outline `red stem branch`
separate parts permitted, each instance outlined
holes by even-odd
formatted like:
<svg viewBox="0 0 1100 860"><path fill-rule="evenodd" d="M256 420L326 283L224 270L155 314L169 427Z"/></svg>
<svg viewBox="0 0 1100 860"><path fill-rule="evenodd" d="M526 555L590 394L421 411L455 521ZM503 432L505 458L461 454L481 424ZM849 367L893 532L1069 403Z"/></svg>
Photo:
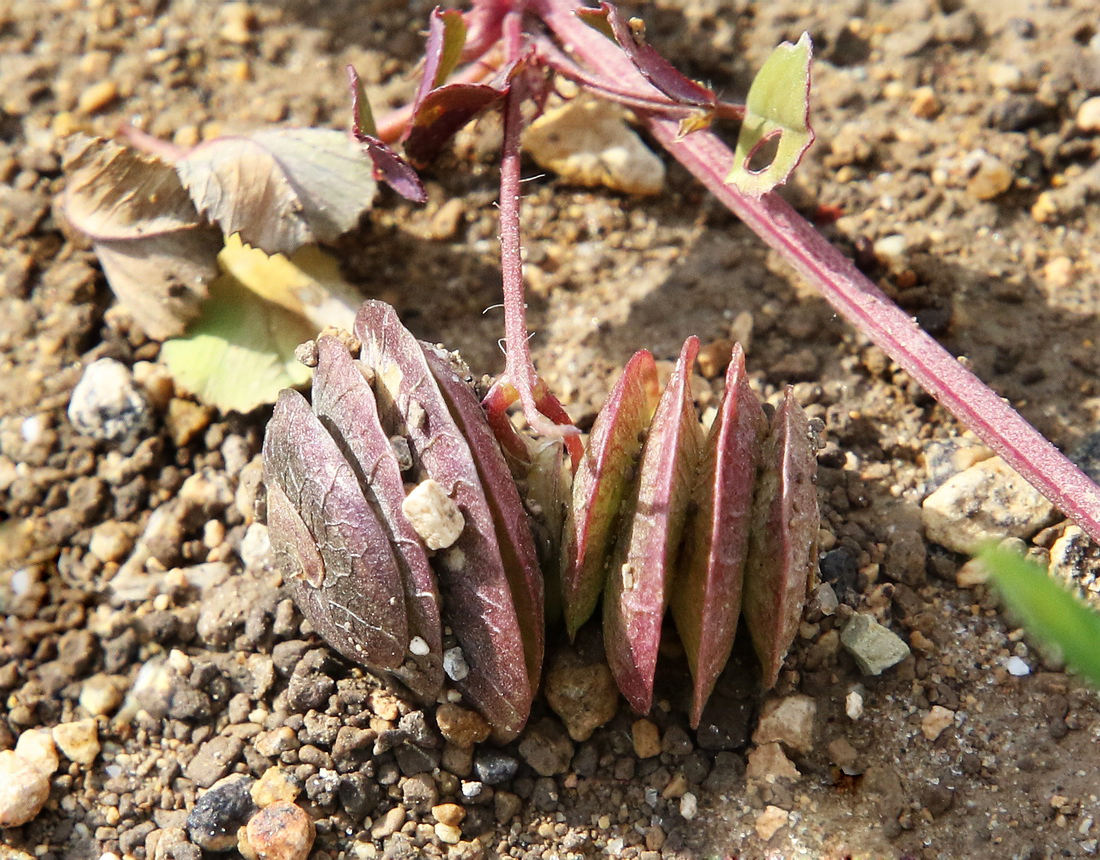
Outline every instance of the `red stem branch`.
<svg viewBox="0 0 1100 860"><path fill-rule="evenodd" d="M1100 543L1100 489L1008 404L953 357L774 192L751 200L723 180L734 157L728 147L711 132L699 131L678 140L676 123L650 114L645 122L656 139L724 204L807 279L837 311L887 353L925 389L1009 463L1020 474ZM573 5L565 0L536 0L538 14L573 55L599 76L615 81L645 82L620 50L575 17Z"/></svg>

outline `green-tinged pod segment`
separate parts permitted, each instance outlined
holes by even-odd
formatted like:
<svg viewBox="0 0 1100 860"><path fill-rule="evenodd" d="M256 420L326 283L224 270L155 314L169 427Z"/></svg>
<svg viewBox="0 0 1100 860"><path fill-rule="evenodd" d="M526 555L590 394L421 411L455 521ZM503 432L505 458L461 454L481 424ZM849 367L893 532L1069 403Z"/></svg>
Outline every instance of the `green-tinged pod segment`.
<svg viewBox="0 0 1100 860"><path fill-rule="evenodd" d="M763 667L763 683L766 690L775 685L784 659L797 631L807 593L813 582L817 561L817 542L819 515L816 491L816 463L807 416L795 400L792 389L788 386L782 403L773 416L769 434L764 446L752 513L743 596L743 613L754 647Z"/></svg>
<svg viewBox="0 0 1100 860"><path fill-rule="evenodd" d="M594 612L607 576L607 561L613 546L623 506L628 503L644 441L661 395L653 354L639 350L628 363L595 421L588 444L573 479L572 504L568 509L563 535L561 555L562 572L561 581L563 611L568 633L571 639Z"/></svg>
<svg viewBox="0 0 1100 860"><path fill-rule="evenodd" d="M694 681L691 708L691 727L698 727L703 709L732 651L739 617L753 493L761 446L769 428L766 417L747 380L743 350L735 344L725 378L725 390L700 459L692 511L685 529L681 566L674 582L670 606Z"/></svg>
<svg viewBox="0 0 1100 860"><path fill-rule="evenodd" d="M458 652L452 654L450 676L464 697L488 719L498 740L507 741L517 736L527 721L534 692L527 668L525 646L515 602L497 538L496 524L475 463L486 453L479 447L473 450L459 428L430 369L422 346L402 325L393 309L381 302L370 301L363 304L356 318L355 333L362 343L361 359L373 374L375 396L383 425L406 438L416 471L440 486L462 515L463 526L453 542L435 552L434 565L444 605L444 618L458 642ZM523 620L523 624L542 624L541 609L537 617Z"/></svg>
<svg viewBox="0 0 1100 860"><path fill-rule="evenodd" d="M289 581L300 609L327 642L347 657L378 671L391 671L401 666L409 641L403 582L387 533L364 496L357 477L337 445L297 391L285 390L280 394L264 443L265 480L268 488L268 523L274 557Z"/></svg>
<svg viewBox="0 0 1100 860"><path fill-rule="evenodd" d="M385 529L401 572L408 618L410 648L404 663L392 671L421 700L434 701L441 691L443 682L443 650L438 587L422 541L401 510L405 495L404 481L391 439L382 426L370 386L344 342L330 336L317 339L318 361L312 389L313 410L334 440L356 475L363 491Z"/></svg>
<svg viewBox="0 0 1100 860"><path fill-rule="evenodd" d="M611 562L603 599L604 640L609 664L621 692L637 713L648 713L652 702L653 686L663 617L669 601L669 588L692 491L702 439L702 431L692 397L691 377L699 340L691 336L685 343L671 378L658 405L642 453L635 490L625 514Z"/></svg>

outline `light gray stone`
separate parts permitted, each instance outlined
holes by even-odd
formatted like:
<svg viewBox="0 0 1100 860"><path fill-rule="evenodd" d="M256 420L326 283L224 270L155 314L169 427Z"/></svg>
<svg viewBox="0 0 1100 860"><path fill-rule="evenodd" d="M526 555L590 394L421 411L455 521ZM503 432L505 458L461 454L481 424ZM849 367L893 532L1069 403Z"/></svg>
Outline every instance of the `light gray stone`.
<svg viewBox="0 0 1100 860"><path fill-rule="evenodd" d="M841 634L841 644L854 658L863 674L876 676L910 656L910 649L903 640L868 614L856 612Z"/></svg>

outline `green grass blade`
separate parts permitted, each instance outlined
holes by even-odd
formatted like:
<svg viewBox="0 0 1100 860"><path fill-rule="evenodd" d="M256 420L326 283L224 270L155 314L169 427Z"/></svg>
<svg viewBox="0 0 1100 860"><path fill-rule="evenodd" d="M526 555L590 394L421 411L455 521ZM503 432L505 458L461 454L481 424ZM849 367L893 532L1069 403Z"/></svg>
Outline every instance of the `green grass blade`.
<svg viewBox="0 0 1100 860"><path fill-rule="evenodd" d="M1054 580L1038 565L1000 547L990 547L978 553L978 558L990 569L990 578L1007 605L1022 621L1024 627L1038 638L1061 649L1067 664L1095 685L1100 688L1100 614Z"/></svg>

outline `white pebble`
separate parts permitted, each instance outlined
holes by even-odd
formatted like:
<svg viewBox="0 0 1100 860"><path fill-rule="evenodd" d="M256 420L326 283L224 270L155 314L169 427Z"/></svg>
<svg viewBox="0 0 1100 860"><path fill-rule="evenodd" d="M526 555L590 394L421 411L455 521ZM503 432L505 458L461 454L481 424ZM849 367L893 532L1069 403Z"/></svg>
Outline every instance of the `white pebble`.
<svg viewBox="0 0 1100 860"><path fill-rule="evenodd" d="M465 525L464 517L458 507L439 483L429 478L416 486L402 502L402 512L429 549L436 550L448 548L458 539Z"/></svg>
<svg viewBox="0 0 1100 860"><path fill-rule="evenodd" d="M845 701L845 711L847 715L851 720L855 721L860 719L864 712L864 699L860 692L856 690L852 690L847 695Z"/></svg>
<svg viewBox="0 0 1100 860"><path fill-rule="evenodd" d="M430 648L426 640L419 636L413 636L410 641L408 647L409 652L415 656L427 656L430 652Z"/></svg>
<svg viewBox="0 0 1100 860"><path fill-rule="evenodd" d="M104 357L88 365L74 390L68 408L68 416L76 432L98 439L120 441L150 430L152 418L149 405L144 395L137 387L129 368L115 360Z"/></svg>
<svg viewBox="0 0 1100 860"><path fill-rule="evenodd" d="M20 826L34 819L42 809L49 795L50 787L49 780L33 765L11 750L0 751L0 828L11 828Z"/></svg>
<svg viewBox="0 0 1100 860"><path fill-rule="evenodd" d="M680 799L679 810L682 817L687 820L691 820L696 817L698 810L698 804L696 795L691 792L686 792Z"/></svg>
<svg viewBox="0 0 1100 860"><path fill-rule="evenodd" d="M44 776L48 777L55 773L59 765L59 756L50 730L46 728L27 730L20 735L16 744L15 751L23 760L35 766Z"/></svg>
<svg viewBox="0 0 1100 860"><path fill-rule="evenodd" d="M451 680L460 681L466 678L469 673L469 667L461 647L453 647L445 651L443 657L443 665L445 673Z"/></svg>
<svg viewBox="0 0 1100 860"><path fill-rule="evenodd" d="M1006 668L1011 675L1018 677L1026 676L1030 674L1031 668L1024 660L1017 656L1011 656L1006 663Z"/></svg>

